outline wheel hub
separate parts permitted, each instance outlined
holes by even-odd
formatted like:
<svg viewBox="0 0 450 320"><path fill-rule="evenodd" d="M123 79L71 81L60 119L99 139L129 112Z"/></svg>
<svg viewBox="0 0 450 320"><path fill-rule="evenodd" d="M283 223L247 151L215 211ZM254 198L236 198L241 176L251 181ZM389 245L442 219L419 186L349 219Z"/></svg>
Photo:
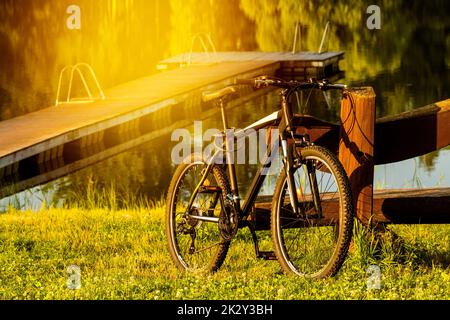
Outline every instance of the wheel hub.
<svg viewBox="0 0 450 320"><path fill-rule="evenodd" d="M202 212L196 208L191 208L190 213L189 211L189 216L186 217L186 220L187 224L193 228L196 228L199 224L201 221L197 219L192 218L191 216L201 216L202 214Z"/></svg>

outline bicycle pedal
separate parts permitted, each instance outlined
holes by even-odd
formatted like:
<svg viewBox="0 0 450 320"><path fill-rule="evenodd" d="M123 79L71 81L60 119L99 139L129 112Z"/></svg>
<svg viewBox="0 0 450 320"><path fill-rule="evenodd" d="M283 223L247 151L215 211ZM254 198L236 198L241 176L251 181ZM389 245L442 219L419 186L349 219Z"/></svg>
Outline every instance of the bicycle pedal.
<svg viewBox="0 0 450 320"><path fill-rule="evenodd" d="M277 256L276 258L275 252L271 251L260 251L257 257L258 258L266 260L277 260Z"/></svg>
<svg viewBox="0 0 450 320"><path fill-rule="evenodd" d="M199 193L217 193L222 191L222 189L220 187L216 186L201 186L199 189Z"/></svg>

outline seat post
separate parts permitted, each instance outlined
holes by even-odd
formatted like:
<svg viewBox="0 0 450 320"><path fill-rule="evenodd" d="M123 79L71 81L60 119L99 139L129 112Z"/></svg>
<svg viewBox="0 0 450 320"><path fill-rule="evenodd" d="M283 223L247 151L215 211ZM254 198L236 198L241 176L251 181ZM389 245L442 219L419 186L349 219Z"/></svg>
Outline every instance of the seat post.
<svg viewBox="0 0 450 320"><path fill-rule="evenodd" d="M238 195L238 187L235 168L234 163L234 135L233 137L233 141L229 141L229 140L226 134L227 133L228 125L225 109L224 99L219 99L219 106L221 110L221 113L224 130L226 160L228 168L229 177L230 179L231 189L233 193L237 198ZM236 200L238 201L238 197Z"/></svg>
<svg viewBox="0 0 450 320"><path fill-rule="evenodd" d="M223 99L220 99L219 101L219 105L221 112L222 119L224 131L225 134L228 128L228 124L226 115L225 110L225 105Z"/></svg>

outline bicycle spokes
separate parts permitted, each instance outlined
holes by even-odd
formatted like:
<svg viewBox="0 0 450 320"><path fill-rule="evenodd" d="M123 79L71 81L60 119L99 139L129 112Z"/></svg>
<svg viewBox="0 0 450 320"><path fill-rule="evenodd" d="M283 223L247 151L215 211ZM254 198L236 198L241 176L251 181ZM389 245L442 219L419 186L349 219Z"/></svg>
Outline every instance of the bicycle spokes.
<svg viewBox="0 0 450 320"><path fill-rule="evenodd" d="M296 169L292 176L295 186L295 196L298 200L299 212L296 213L291 204L292 191L288 186L288 178L285 173L281 175L275 191L272 218L272 230L274 237L277 256L285 270L299 274L314 277L320 277L334 274L342 262L348 246L353 213L350 188L344 172L335 156L323 148L315 147L307 147L302 150L302 162Z"/></svg>
<svg viewBox="0 0 450 320"><path fill-rule="evenodd" d="M169 238L169 248L175 262L180 269L193 270L214 270L220 265L225 257L229 244L224 241L218 226L219 217L223 209L220 199L224 197L226 192L230 192L224 173L219 167L212 168L205 178L204 174L206 165L202 163L195 163L180 167L176 173L174 181L168 194L169 208L167 233Z"/></svg>

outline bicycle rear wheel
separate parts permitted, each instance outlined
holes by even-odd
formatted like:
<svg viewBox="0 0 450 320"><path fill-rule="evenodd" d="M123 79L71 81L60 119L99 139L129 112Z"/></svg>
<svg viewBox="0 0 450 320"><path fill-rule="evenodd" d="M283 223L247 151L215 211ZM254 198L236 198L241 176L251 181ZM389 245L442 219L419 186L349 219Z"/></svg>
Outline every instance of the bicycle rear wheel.
<svg viewBox="0 0 450 320"><path fill-rule="evenodd" d="M351 239L354 216L353 202L350 185L345 171L336 156L324 148L317 146L309 146L301 150L302 165L294 171L295 189L299 204L299 214L295 214L291 205L286 171L283 169L277 182L272 202L271 229L277 258L285 272L312 278L321 278L335 275L345 259Z"/></svg>
<svg viewBox="0 0 450 320"><path fill-rule="evenodd" d="M218 223L196 220L187 216L186 211L190 198L200 181L207 166L199 155L193 155L189 164L180 164L176 170L170 184L166 200L166 233L170 254L175 264L180 270L195 271L215 271L220 268L226 256L231 241L224 240ZM222 168L215 164L203 185L209 187L209 191L199 192L196 197L190 211L191 215L207 216L213 218L219 218L223 210L222 206L227 194L231 193L229 182Z"/></svg>

